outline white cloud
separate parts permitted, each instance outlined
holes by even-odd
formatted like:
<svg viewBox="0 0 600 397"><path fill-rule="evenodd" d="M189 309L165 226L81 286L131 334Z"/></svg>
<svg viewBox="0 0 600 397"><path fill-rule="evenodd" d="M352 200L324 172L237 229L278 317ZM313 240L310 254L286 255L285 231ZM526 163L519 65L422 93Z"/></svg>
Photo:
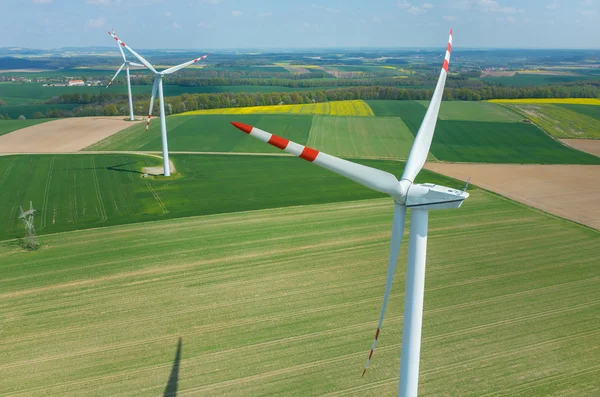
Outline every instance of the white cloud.
<svg viewBox="0 0 600 397"><path fill-rule="evenodd" d="M397 2L397 6L400 8L407 8L411 7L411 4L408 2L404 0L402 0Z"/></svg>
<svg viewBox="0 0 600 397"><path fill-rule="evenodd" d="M208 29L213 27L212 26L212 25L205 22L201 22L196 25L200 28Z"/></svg>
<svg viewBox="0 0 600 397"><path fill-rule="evenodd" d="M53 0L32 0L32 3L37 4L46 4L53 3Z"/></svg>
<svg viewBox="0 0 600 397"><path fill-rule="evenodd" d="M242 14L242 12L238 10L234 10L233 12L232 10L232 16L237 17L241 16Z"/></svg>
<svg viewBox="0 0 600 397"><path fill-rule="evenodd" d="M413 14L416 14L424 12L424 10L420 8L413 6L406 11Z"/></svg>
<svg viewBox="0 0 600 397"><path fill-rule="evenodd" d="M381 23L381 18L377 17L373 17L371 20L372 23Z"/></svg>
<svg viewBox="0 0 600 397"><path fill-rule="evenodd" d="M526 10L502 4L495 0L458 0L454 5L455 8L464 9L470 10L473 9L483 12L498 13L522 13Z"/></svg>
<svg viewBox="0 0 600 397"><path fill-rule="evenodd" d="M202 4L219 4L223 3L223 0L200 0L199 3Z"/></svg>
<svg viewBox="0 0 600 397"><path fill-rule="evenodd" d="M555 2L547 4L546 3L546 8L550 10L555 10L561 7L560 6L555 0Z"/></svg>
<svg viewBox="0 0 600 397"><path fill-rule="evenodd" d="M105 24L105 19L101 17L94 19L88 19L86 26L89 28L103 28Z"/></svg>
<svg viewBox="0 0 600 397"><path fill-rule="evenodd" d="M425 3L420 6L424 9L430 9L434 7L433 4L429 3Z"/></svg>
<svg viewBox="0 0 600 397"><path fill-rule="evenodd" d="M510 23L514 23L516 22L516 18L512 16L507 16L506 20L508 20L506 21Z"/></svg>
<svg viewBox="0 0 600 397"><path fill-rule="evenodd" d="M456 17L454 16L444 16L443 19L448 21L452 21L456 20Z"/></svg>
<svg viewBox="0 0 600 397"><path fill-rule="evenodd" d="M171 17L172 15L172 13L170 12L166 12L164 15L167 17Z"/></svg>
<svg viewBox="0 0 600 397"><path fill-rule="evenodd" d="M265 12L261 13L259 13L258 12L257 17L266 17L271 16L274 14L271 12Z"/></svg>
<svg viewBox="0 0 600 397"><path fill-rule="evenodd" d="M182 27L176 22L173 22L172 26L174 29L178 29Z"/></svg>
<svg viewBox="0 0 600 397"><path fill-rule="evenodd" d="M594 10L582 10L581 13L581 15L588 17L593 17L598 15L598 11Z"/></svg>

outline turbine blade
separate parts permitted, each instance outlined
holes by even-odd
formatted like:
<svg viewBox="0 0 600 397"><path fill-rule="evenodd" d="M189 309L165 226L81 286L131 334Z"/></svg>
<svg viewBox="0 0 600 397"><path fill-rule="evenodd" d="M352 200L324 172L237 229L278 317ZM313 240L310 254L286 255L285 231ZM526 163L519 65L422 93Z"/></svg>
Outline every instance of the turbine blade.
<svg viewBox="0 0 600 397"><path fill-rule="evenodd" d="M422 123L419 129L409 155L401 180L406 180L412 183L425 164L432 140L442 98L447 75L452 45L452 29L450 32L447 49L438 81L430 103Z"/></svg>
<svg viewBox="0 0 600 397"><path fill-rule="evenodd" d="M378 324L374 339L362 376L364 376L370 364L378 339L382 325L389 297L392 285L399 253L404 232L406 213L406 206L395 202L390 247L390 251L388 265L388 270L383 301Z"/></svg>
<svg viewBox="0 0 600 397"><path fill-rule="evenodd" d="M127 60L124 52L121 45L118 44L117 46L121 54L124 61L125 62L127 62ZM114 30L113 29L112 34L115 34Z"/></svg>
<svg viewBox="0 0 600 397"><path fill-rule="evenodd" d="M379 192L386 193L394 197L401 197L402 193L400 185L396 177L390 173L373 168L348 161L339 158L296 143L251 126L242 123L232 122L232 125L246 133L260 140L317 165Z"/></svg>
<svg viewBox="0 0 600 397"><path fill-rule="evenodd" d="M210 54L207 54L192 60L173 67L167 69L161 72L164 74L170 74L175 72L185 67L197 62L206 58Z"/></svg>
<svg viewBox="0 0 600 397"><path fill-rule="evenodd" d="M115 32L108 32L120 45L126 48L145 66L152 71L152 72L157 73L157 72L151 64L123 42L113 33Z"/></svg>
<svg viewBox="0 0 600 397"><path fill-rule="evenodd" d="M132 66L141 67L145 67L145 65L133 62L128 63Z"/></svg>
<svg viewBox="0 0 600 397"><path fill-rule="evenodd" d="M146 127L146 132L148 132L150 121L154 103L154 99L155 99L158 87L158 84L159 78L157 77L154 82L151 97L149 109L148 113L148 117Z"/></svg>
<svg viewBox="0 0 600 397"><path fill-rule="evenodd" d="M112 78L109 82L106 87L107 88L111 85L113 81L126 65L126 63L123 63Z"/></svg>

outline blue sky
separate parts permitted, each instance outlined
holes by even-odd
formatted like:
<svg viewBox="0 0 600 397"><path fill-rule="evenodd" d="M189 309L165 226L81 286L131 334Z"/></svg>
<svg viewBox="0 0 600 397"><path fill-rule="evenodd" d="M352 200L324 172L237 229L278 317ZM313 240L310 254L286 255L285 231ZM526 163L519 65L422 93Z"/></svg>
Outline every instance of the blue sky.
<svg viewBox="0 0 600 397"><path fill-rule="evenodd" d="M402 0L304 0L298 1L272 0L2 0L2 21L4 33L0 38L0 47L58 48L68 46L113 45L106 30L113 28L122 39L135 48L185 48L196 49L241 48L347 47L445 47L447 30L453 27L455 47L550 48L600 48L600 0L426 0L422 1Z"/></svg>

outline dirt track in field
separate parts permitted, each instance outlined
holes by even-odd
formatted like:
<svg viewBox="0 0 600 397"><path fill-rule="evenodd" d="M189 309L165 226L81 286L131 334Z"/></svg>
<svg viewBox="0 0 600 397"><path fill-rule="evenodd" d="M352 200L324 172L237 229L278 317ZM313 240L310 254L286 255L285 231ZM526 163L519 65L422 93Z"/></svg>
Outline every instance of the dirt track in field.
<svg viewBox="0 0 600 397"><path fill-rule="evenodd" d="M571 147L584 152L598 156L600 156L600 140L596 139L561 139L560 141L565 144Z"/></svg>
<svg viewBox="0 0 600 397"><path fill-rule="evenodd" d="M435 172L462 180L471 177L471 183L478 186L547 212L600 230L600 176L600 166L588 165L564 165L462 164L428 163L426 168Z"/></svg>
<svg viewBox="0 0 600 397"><path fill-rule="evenodd" d="M120 117L93 117L61 119L28 127L0 136L0 153L65 153L78 151L98 141L116 133L136 123L127 121Z"/></svg>

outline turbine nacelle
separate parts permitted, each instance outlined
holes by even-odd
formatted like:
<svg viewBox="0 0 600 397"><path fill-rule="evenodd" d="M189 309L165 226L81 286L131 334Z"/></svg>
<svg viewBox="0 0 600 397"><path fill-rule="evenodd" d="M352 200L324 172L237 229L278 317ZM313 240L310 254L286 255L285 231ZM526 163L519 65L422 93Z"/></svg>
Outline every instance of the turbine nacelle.
<svg viewBox="0 0 600 397"><path fill-rule="evenodd" d="M465 191L459 190L444 186L428 183L423 184L412 184L409 189L403 201L407 208L411 208L427 210L444 209L459 208L465 199L469 197L469 193Z"/></svg>

